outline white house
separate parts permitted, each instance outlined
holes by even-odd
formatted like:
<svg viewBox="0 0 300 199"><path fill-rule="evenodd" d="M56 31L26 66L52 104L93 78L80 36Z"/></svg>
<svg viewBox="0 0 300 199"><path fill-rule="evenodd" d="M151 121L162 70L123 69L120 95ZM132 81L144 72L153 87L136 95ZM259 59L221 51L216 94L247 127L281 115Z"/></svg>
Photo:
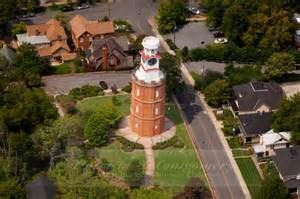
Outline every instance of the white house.
<svg viewBox="0 0 300 199"><path fill-rule="evenodd" d="M254 153L255 153L257 158L266 157L274 155L274 149L278 149L287 148L290 146L290 140L291 136L289 132L279 132L277 133L272 130L274 129L269 130L269 131L262 135L260 135L260 139L259 144L257 144L253 145Z"/></svg>

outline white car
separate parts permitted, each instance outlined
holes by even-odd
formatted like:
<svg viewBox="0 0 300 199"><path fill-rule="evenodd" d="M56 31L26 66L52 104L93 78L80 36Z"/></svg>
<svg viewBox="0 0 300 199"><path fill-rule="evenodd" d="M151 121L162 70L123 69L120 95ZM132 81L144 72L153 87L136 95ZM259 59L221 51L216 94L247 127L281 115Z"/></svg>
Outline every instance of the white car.
<svg viewBox="0 0 300 199"><path fill-rule="evenodd" d="M224 44L228 42L227 38L223 37L224 38L216 38L214 41L215 44Z"/></svg>

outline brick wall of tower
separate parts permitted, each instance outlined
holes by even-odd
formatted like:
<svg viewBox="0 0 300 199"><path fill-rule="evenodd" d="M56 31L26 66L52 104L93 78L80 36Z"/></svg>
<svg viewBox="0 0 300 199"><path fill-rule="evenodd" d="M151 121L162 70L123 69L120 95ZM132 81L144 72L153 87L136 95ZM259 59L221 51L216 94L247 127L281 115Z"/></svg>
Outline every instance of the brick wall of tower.
<svg viewBox="0 0 300 199"><path fill-rule="evenodd" d="M152 136L157 135L163 132L164 128L165 118L165 81L163 80L158 83L145 84L135 79L133 74L132 82L131 112L130 119L130 123L132 131L142 136Z"/></svg>

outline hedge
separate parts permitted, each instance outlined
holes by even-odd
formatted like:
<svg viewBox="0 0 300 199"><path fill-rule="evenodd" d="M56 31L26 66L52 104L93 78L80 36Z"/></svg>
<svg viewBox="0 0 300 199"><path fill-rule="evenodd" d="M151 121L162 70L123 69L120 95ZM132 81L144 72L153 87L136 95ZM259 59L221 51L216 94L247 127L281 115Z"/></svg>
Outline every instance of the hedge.
<svg viewBox="0 0 300 199"><path fill-rule="evenodd" d="M138 143L132 142L120 136L116 136L117 141L119 141L120 142L122 146L121 147L122 150L126 152L132 152L133 150L140 149L144 149L144 146Z"/></svg>
<svg viewBox="0 0 300 199"><path fill-rule="evenodd" d="M152 147L155 150L164 149L170 147L178 148L182 148L184 147L184 143L183 142L178 136L175 136L170 139L166 141L159 143L158 143Z"/></svg>

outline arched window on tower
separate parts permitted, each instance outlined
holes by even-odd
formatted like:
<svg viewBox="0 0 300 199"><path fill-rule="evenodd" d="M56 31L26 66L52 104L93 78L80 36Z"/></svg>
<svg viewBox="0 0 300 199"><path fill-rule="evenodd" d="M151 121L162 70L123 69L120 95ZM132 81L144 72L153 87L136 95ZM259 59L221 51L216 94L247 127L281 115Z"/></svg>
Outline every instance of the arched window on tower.
<svg viewBox="0 0 300 199"><path fill-rule="evenodd" d="M156 90L155 97L156 98L160 97L159 96L159 90Z"/></svg>
<svg viewBox="0 0 300 199"><path fill-rule="evenodd" d="M159 110L157 106L155 109L155 115L158 115L159 114Z"/></svg>
<svg viewBox="0 0 300 199"><path fill-rule="evenodd" d="M136 91L136 95L139 96L140 96L140 90L138 88Z"/></svg>

